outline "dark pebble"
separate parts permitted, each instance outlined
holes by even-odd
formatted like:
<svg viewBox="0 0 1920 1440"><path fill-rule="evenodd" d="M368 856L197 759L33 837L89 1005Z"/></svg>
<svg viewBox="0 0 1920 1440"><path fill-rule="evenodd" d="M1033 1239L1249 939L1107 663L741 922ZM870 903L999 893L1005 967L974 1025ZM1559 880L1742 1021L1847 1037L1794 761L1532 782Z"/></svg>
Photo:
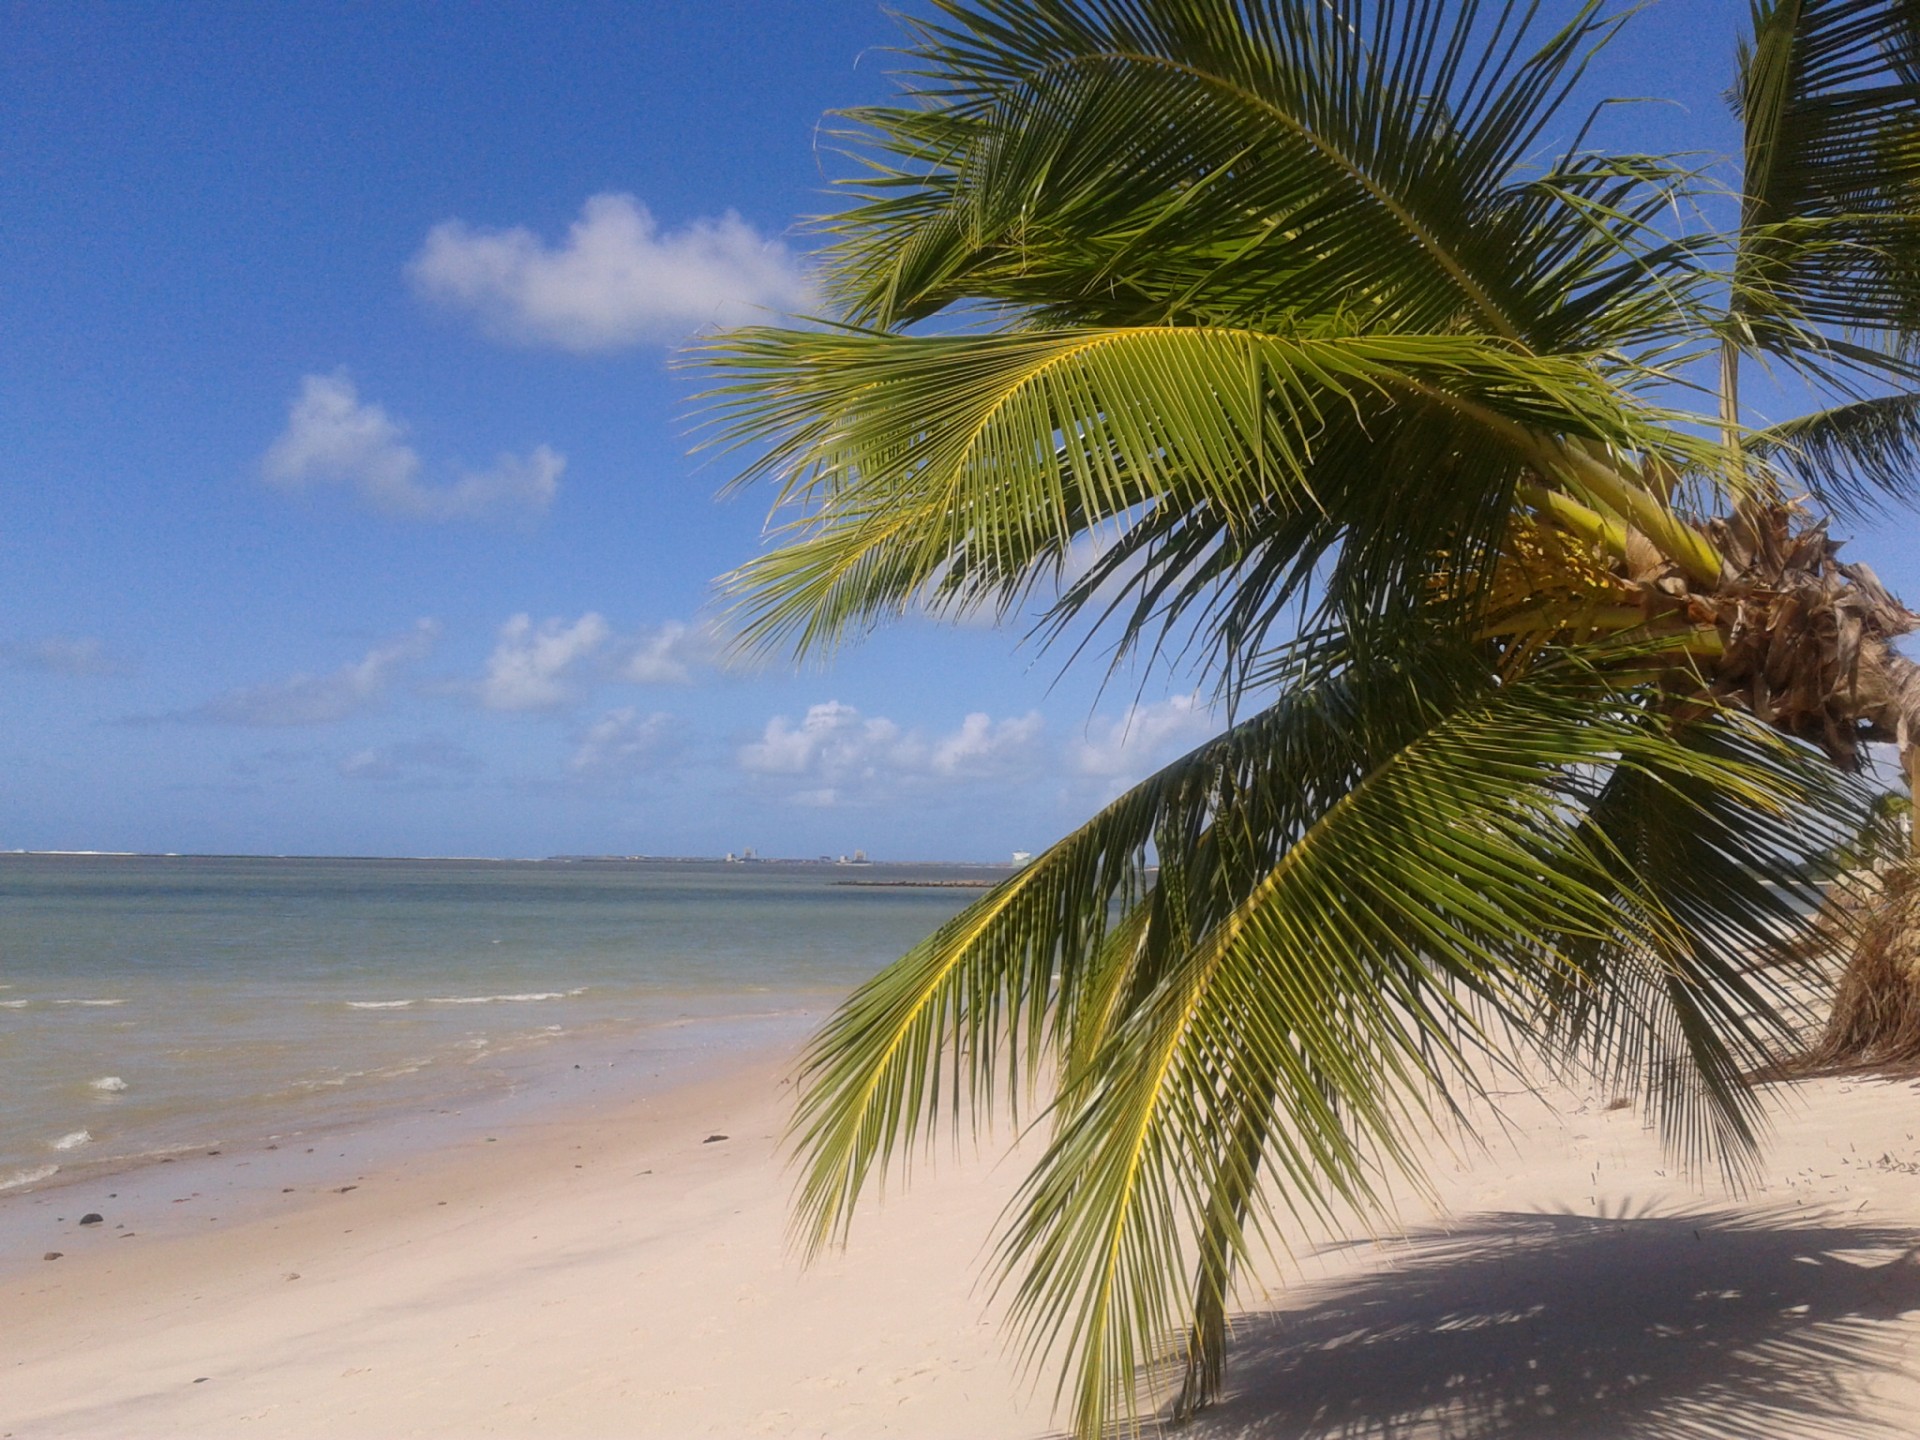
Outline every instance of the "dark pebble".
<svg viewBox="0 0 1920 1440"><path fill-rule="evenodd" d="M104 1222L104 1216L97 1212L89 1212L81 1217L78 1223L82 1226L98 1225Z"/></svg>
<svg viewBox="0 0 1920 1440"><path fill-rule="evenodd" d="M727 1134L710 1134L702 1144L709 1144L727 1140L730 1138Z"/></svg>
<svg viewBox="0 0 1920 1440"><path fill-rule="evenodd" d="M63 1252L51 1251L43 1254L43 1259L47 1261L54 1261L63 1258Z"/></svg>

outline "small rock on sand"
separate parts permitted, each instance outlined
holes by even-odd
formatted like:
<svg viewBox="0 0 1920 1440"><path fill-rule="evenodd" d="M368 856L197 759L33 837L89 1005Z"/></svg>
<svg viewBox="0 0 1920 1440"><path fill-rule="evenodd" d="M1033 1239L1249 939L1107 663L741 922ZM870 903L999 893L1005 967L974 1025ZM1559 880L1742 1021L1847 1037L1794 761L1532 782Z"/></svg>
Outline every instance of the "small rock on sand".
<svg viewBox="0 0 1920 1440"><path fill-rule="evenodd" d="M89 1212L81 1217L77 1224L84 1226L98 1225L104 1222L104 1216L98 1212Z"/></svg>

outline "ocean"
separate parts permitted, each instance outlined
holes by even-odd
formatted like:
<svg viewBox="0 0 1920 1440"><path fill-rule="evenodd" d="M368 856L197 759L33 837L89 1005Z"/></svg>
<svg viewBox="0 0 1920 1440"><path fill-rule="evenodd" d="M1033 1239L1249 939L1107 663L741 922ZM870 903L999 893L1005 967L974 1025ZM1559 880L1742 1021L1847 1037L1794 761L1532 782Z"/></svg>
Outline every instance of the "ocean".
<svg viewBox="0 0 1920 1440"><path fill-rule="evenodd" d="M611 1055L642 1060L657 1074L690 1059L798 1042L852 986L913 945L1003 872L967 867L644 861L516 861L0 855L0 1192L20 1192L180 1154L472 1103L531 1084L537 1074Z"/></svg>

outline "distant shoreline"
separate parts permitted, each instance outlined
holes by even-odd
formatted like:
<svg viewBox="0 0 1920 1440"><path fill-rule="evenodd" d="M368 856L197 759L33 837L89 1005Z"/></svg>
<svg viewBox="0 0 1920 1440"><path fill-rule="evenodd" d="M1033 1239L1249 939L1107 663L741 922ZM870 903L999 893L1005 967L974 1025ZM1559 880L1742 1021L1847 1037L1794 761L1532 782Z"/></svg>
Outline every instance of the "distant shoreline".
<svg viewBox="0 0 1920 1440"><path fill-rule="evenodd" d="M578 854L519 857L472 855L382 855L212 852L158 852L15 848L0 850L1 859L208 860L499 864L503 865L650 864L728 864L722 855ZM826 857L766 857L731 861L732 865L763 866L769 865L832 868L926 868L1008 870L1016 868L1006 862L967 860L912 859L844 862ZM840 883L916 883L920 882L848 882Z"/></svg>
<svg viewBox="0 0 1920 1440"><path fill-rule="evenodd" d="M877 880L845 879L832 882L837 886L856 888L964 889L990 889L995 882L986 880Z"/></svg>

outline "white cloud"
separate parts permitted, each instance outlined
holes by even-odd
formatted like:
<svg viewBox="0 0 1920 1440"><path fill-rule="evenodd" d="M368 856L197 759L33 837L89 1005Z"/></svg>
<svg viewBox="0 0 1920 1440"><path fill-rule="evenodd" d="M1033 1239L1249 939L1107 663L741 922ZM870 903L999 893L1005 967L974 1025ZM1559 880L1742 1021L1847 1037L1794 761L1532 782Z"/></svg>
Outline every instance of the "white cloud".
<svg viewBox="0 0 1920 1440"><path fill-rule="evenodd" d="M1096 717L1069 749L1069 764L1081 774L1110 781L1116 789L1137 781L1214 733L1217 727L1209 709L1196 695L1182 695L1151 703L1129 705L1118 718Z"/></svg>
<svg viewBox="0 0 1920 1440"><path fill-rule="evenodd" d="M899 727L885 718L863 720L857 708L832 701L812 706L797 727L785 715L769 719L760 741L742 747L739 756L741 766L752 772L787 775L843 773L868 766L899 742Z"/></svg>
<svg viewBox="0 0 1920 1440"><path fill-rule="evenodd" d="M124 666L107 652L99 640L89 637L54 636L34 641L0 641L0 668L21 671L89 677L122 673Z"/></svg>
<svg viewBox="0 0 1920 1440"><path fill-rule="evenodd" d="M615 670L619 678L635 684L687 685L692 683L696 670L713 665L717 658L715 638L707 628L678 621L668 621L656 626L642 629L624 643L625 654Z"/></svg>
<svg viewBox="0 0 1920 1440"><path fill-rule="evenodd" d="M929 738L884 717L865 717L853 706L831 701L810 707L798 724L781 715L768 721L759 740L741 747L737 759L741 768L750 772L812 783L788 796L796 803L829 806L910 785L1008 776L1032 767L1045 723L1037 713L997 721L983 713L970 713L953 733Z"/></svg>
<svg viewBox="0 0 1920 1440"><path fill-rule="evenodd" d="M483 768L483 763L469 751L441 737L430 736L419 740L402 742L383 747L362 749L343 758L336 769L345 778L381 781L454 777L474 774Z"/></svg>
<svg viewBox="0 0 1920 1440"><path fill-rule="evenodd" d="M502 627L479 688L479 699L486 708L507 711L551 710L578 701L580 673L613 634L603 616L588 611L570 625L555 617L535 626L527 613L513 615Z"/></svg>
<svg viewBox="0 0 1920 1440"><path fill-rule="evenodd" d="M271 484L288 491L303 491L319 485L345 485L376 509L399 516L431 520L477 519L512 511L544 512L554 500L565 465L564 457L543 444L524 456L503 453L487 470L465 472L448 485L423 484L421 456L405 441L405 429L378 405L361 401L351 380L343 372L329 376L307 375L290 410L287 428L262 458L262 474Z"/></svg>
<svg viewBox="0 0 1920 1440"><path fill-rule="evenodd" d="M661 712L643 715L631 706L609 711L586 730L569 762L569 769L580 776L616 776L629 772L659 752L671 736L672 715Z"/></svg>
<svg viewBox="0 0 1920 1440"><path fill-rule="evenodd" d="M1003 772L1013 763L1028 758L1036 748L1045 725L1038 712L996 721L982 711L967 714L958 730L933 742L928 765L934 774L951 777L988 775Z"/></svg>
<svg viewBox="0 0 1920 1440"><path fill-rule="evenodd" d="M426 657L440 637L441 625L433 619L421 619L409 632L370 649L361 659L324 675L300 673L285 680L232 691L180 716L171 717L251 727L279 727L334 723L380 702L397 674Z"/></svg>
<svg viewBox="0 0 1920 1440"><path fill-rule="evenodd" d="M408 272L423 297L474 313L489 331L503 338L585 353L619 348L650 340L674 340L704 326L737 324L809 307L813 295L801 266L783 245L766 239L733 212L663 233L646 207L628 194L604 193L588 198L562 245L552 246L526 227L485 231L451 219L432 228Z"/></svg>

